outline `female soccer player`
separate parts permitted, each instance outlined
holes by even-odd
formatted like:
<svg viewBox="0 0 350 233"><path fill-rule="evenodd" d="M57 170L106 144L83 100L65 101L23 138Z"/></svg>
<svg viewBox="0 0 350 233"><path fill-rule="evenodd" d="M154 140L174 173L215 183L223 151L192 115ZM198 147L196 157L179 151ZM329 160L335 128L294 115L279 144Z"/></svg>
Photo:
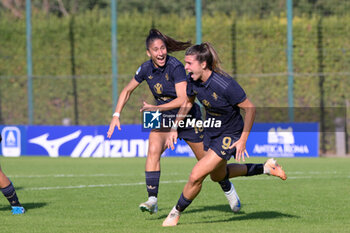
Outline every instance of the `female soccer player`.
<svg viewBox="0 0 350 233"><path fill-rule="evenodd" d="M10 204L12 208L12 214L21 214L25 213L25 210L21 205L16 194L15 188L14 187L12 183L8 178L3 172L0 166L0 188L4 196L6 197ZM0 144L2 140L1 134L0 137Z"/></svg>
<svg viewBox="0 0 350 233"><path fill-rule="evenodd" d="M131 94L139 85L144 79L148 84L150 89L157 103L157 106L150 105L145 102L140 111L160 109L164 115L176 115L180 106L187 98L187 83L186 72L182 63L175 58L167 54L171 52L184 50L190 46L190 42L179 42L155 29L151 29L146 40L147 55L151 58L138 68L134 77L122 91L118 99L117 105L106 136L110 138L116 126L120 131L120 115ZM149 137L149 144L145 168L146 187L148 194L148 200L139 206L142 211L147 211L152 214L157 212L157 197L159 185L160 171L160 161L161 155L166 148L165 144L170 128L167 130L151 130ZM192 150L199 161L204 154L203 145L203 133L201 129L192 128L178 129L178 137L185 140ZM224 190L223 185L230 184L230 192L224 192L227 198L233 211L239 211L239 200L233 185L228 181L219 183ZM246 165L236 164L235 174L232 176L246 175L247 171ZM199 106L194 104L189 112L192 117L197 119L201 118Z"/></svg>
<svg viewBox="0 0 350 233"><path fill-rule="evenodd" d="M138 87L141 82L146 81L158 105L161 105L162 113L168 115L175 115L181 105L187 97L186 91L187 87L186 73L183 64L174 57L167 55L171 52L184 50L190 46L191 42L181 42L163 34L156 29L151 29L146 40L146 51L150 59L141 65L136 72L134 77L122 91L118 99L117 105L106 136L110 138L116 126L120 131L120 115L132 92ZM140 204L139 208L143 211L147 211L152 214L157 212L157 198L160 174L160 157L166 148L165 143L167 132L163 130L151 130L149 137L149 144L145 168L146 186L149 198L146 202ZM202 137L202 131L191 129L179 130L179 137L185 140L199 160L203 150ZM194 118L200 118L199 105L194 105L190 112ZM150 110L151 105L144 103L144 107L140 110Z"/></svg>
<svg viewBox="0 0 350 233"><path fill-rule="evenodd" d="M255 107L252 102L248 99L244 91L237 82L221 69L219 57L213 47L208 42L188 48L185 55L185 69L189 72L190 78L189 85L200 102L204 105L206 112L206 119L213 121L221 121L220 127L213 127L205 128L204 133L204 145L205 155L194 167L178 201L164 221L162 226L174 226L178 223L181 212L185 210L191 203L201 190L202 183L206 176L210 174L212 180L218 182L225 183L228 189L231 187L228 178L232 178L236 167L226 164L232 155L239 161L245 157L245 155L249 156L246 150L246 142L255 118ZM275 160L269 159L262 167L255 164L247 166L247 170L254 168L254 175L264 173L277 176L284 180L286 179L285 173ZM179 111L179 115L186 115L188 109L193 105L194 97L184 102ZM172 130L167 141L167 146L172 148L177 139L177 130ZM245 111L244 122L240 113L240 108ZM177 118L178 122L182 118ZM256 169L257 165L260 169Z"/></svg>

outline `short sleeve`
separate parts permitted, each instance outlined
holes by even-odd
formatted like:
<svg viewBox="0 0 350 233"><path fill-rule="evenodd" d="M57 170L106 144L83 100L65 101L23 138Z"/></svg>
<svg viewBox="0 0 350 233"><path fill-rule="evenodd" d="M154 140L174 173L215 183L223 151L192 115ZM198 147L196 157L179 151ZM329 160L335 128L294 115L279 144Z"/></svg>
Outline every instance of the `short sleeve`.
<svg viewBox="0 0 350 233"><path fill-rule="evenodd" d="M145 80L146 76L146 69L143 63L137 70L134 77L136 81L140 83Z"/></svg>
<svg viewBox="0 0 350 233"><path fill-rule="evenodd" d="M233 79L232 80L231 79L228 87L227 87L225 91L225 95L230 104L233 106L237 105L242 102L247 98L246 95L246 94L242 87Z"/></svg>
<svg viewBox="0 0 350 233"><path fill-rule="evenodd" d="M172 73L172 77L174 81L175 84L180 82L187 81L186 77L186 73L183 65L182 64L177 66L176 66L173 71Z"/></svg>

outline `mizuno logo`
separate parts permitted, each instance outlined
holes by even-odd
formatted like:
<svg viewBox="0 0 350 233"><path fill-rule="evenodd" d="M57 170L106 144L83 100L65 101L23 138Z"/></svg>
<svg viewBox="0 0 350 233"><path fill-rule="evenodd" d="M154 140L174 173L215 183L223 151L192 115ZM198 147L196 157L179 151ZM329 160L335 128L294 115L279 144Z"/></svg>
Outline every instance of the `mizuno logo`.
<svg viewBox="0 0 350 233"><path fill-rule="evenodd" d="M75 132L66 136L56 139L50 140L46 139L49 137L49 133L44 134L35 138L30 139L29 142L32 143L37 144L43 147L48 153L50 157L58 157L59 155L59 149L61 145L65 143L74 139L78 138L81 133L81 130L79 130Z"/></svg>

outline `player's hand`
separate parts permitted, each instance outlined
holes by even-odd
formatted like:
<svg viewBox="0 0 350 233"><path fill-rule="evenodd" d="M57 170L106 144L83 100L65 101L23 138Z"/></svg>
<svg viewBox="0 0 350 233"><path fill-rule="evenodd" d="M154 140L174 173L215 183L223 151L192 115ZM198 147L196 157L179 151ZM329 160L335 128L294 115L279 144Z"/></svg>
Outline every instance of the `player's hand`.
<svg viewBox="0 0 350 233"><path fill-rule="evenodd" d="M115 127L117 127L119 131L121 130L119 117L115 117L117 116L113 117L112 121L111 121L109 129L107 133L107 138L111 138L112 135L114 131Z"/></svg>
<svg viewBox="0 0 350 233"><path fill-rule="evenodd" d="M235 156L237 161L240 162L241 158L242 159L244 163L245 159L245 154L249 159L249 155L246 149L246 141L242 139L240 139L234 143L228 148L231 149L235 147L236 147L236 156Z"/></svg>
<svg viewBox="0 0 350 233"><path fill-rule="evenodd" d="M171 148L171 150L174 150L174 144L177 144L177 140L178 134L177 130L172 129L169 133L168 137L166 141L166 146L168 149Z"/></svg>
<svg viewBox="0 0 350 233"><path fill-rule="evenodd" d="M143 106L140 110L140 112L147 111L153 111L157 110L157 106L146 103L148 102L143 101Z"/></svg>

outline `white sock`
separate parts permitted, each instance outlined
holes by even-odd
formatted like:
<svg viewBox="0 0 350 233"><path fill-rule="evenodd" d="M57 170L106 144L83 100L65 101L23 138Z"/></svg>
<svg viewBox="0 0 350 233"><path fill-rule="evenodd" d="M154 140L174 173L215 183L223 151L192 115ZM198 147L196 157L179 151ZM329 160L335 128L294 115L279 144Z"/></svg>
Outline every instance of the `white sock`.
<svg viewBox="0 0 350 233"><path fill-rule="evenodd" d="M148 199L148 200L153 202L157 202L157 197L154 196L150 196Z"/></svg>

